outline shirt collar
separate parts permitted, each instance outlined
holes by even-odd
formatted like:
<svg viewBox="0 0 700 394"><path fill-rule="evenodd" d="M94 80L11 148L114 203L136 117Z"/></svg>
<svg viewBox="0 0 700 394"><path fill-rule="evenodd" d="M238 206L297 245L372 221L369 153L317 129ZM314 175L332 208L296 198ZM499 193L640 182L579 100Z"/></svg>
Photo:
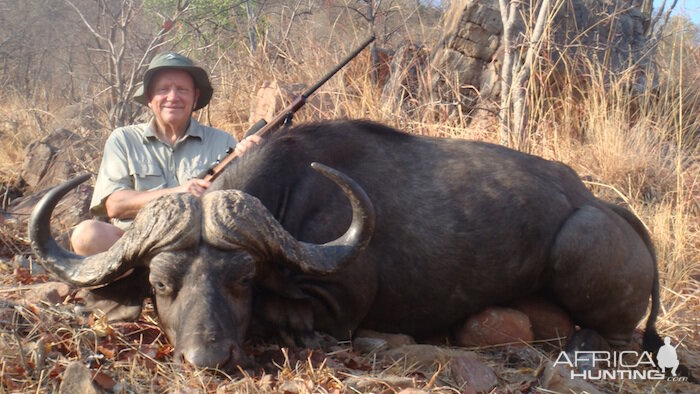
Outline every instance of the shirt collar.
<svg viewBox="0 0 700 394"><path fill-rule="evenodd" d="M183 140L187 138L192 137L203 139L203 131L201 126L193 117L190 120L189 126L185 133ZM147 123L142 132L144 140L144 143L154 140L158 140L156 132L156 122L153 116L148 123Z"/></svg>
<svg viewBox="0 0 700 394"><path fill-rule="evenodd" d="M185 136L188 137L195 137L201 139L204 137L202 128L200 124L193 118L191 118L190 124L186 132Z"/></svg>

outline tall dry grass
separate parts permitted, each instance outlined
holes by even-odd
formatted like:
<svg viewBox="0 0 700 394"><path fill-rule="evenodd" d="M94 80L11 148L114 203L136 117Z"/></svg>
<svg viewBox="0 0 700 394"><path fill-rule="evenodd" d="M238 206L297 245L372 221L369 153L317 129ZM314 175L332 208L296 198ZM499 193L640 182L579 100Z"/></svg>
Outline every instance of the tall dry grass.
<svg viewBox="0 0 700 394"><path fill-rule="evenodd" d="M612 78L603 66L586 58L569 60L559 76L566 84L555 89L548 83L533 83L528 94L534 121L530 125L530 151L541 156L565 162L578 172L592 191L601 198L626 206L640 218L650 232L656 249L661 285L662 312L657 326L661 334L671 336L675 343L682 340L689 363L699 367L700 352L700 71L697 56L678 61L682 55L697 52L697 43L689 45L683 32L670 32L669 36L678 38L666 45L664 54L672 59L660 58L657 63L658 79L649 78L645 86L638 86L637 74L630 69ZM543 68L544 75L551 76L548 69Z"/></svg>

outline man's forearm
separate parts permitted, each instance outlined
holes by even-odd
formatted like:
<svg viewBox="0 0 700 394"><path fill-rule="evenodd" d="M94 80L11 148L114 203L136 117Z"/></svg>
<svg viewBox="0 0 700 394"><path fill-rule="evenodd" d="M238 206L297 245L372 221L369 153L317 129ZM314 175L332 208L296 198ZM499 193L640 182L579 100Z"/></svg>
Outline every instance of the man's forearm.
<svg viewBox="0 0 700 394"><path fill-rule="evenodd" d="M125 219L133 219L142 207L152 200L164 195L176 192L178 188L161 189L148 191L120 190L113 193L105 200L105 206L107 214L110 218Z"/></svg>
<svg viewBox="0 0 700 394"><path fill-rule="evenodd" d="M120 219L133 219L141 208L151 201L161 196L173 193L189 193L197 197L201 197L202 195L210 185L209 181L194 178L177 187L147 191L137 191L125 189L114 192L109 196L105 202L105 206L108 217Z"/></svg>

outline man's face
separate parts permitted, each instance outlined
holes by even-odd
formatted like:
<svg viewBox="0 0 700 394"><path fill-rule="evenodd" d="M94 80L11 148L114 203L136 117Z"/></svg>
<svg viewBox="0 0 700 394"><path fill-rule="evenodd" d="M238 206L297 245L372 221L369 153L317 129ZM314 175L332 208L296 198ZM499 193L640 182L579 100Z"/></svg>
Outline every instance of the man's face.
<svg viewBox="0 0 700 394"><path fill-rule="evenodd" d="M195 88L194 82L191 76L185 71L173 69L167 69L157 72L150 84L149 95L150 99L148 105L152 110L159 126L166 128L173 128L177 131L183 131L190 117L195 104L199 96L199 90Z"/></svg>

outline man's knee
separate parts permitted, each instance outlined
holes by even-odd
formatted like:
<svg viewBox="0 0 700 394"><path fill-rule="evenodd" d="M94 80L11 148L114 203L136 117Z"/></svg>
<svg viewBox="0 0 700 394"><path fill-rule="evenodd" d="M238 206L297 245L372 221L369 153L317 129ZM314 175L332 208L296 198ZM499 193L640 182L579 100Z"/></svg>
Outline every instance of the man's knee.
<svg viewBox="0 0 700 394"><path fill-rule="evenodd" d="M71 236L71 246L75 252L80 255L90 255L105 251L119 239L123 233L121 229L111 224L95 220L85 220L76 226Z"/></svg>

